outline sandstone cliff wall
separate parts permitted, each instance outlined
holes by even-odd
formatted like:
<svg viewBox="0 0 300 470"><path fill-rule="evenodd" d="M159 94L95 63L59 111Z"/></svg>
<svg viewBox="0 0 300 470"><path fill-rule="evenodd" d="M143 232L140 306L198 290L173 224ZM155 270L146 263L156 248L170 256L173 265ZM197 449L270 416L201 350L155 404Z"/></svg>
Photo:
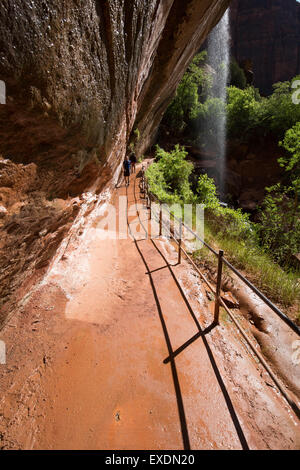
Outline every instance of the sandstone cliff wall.
<svg viewBox="0 0 300 470"><path fill-rule="evenodd" d="M254 85L266 94L272 92L272 85L279 81L289 80L300 73L300 4L295 0L233 0L231 4L232 51L239 62L246 61L252 62L254 75Z"/></svg>
<svg viewBox="0 0 300 470"><path fill-rule="evenodd" d="M99 193L115 174L125 150L134 126L139 128L141 136L138 150L142 153L152 140L164 111L186 67L197 49L228 6L229 0L2 0L0 4L0 79L5 81L7 88L7 105L0 105L0 292L3 318L7 313L7 306L13 292L26 285L35 273L46 266L69 229L81 206L80 195L88 189Z"/></svg>

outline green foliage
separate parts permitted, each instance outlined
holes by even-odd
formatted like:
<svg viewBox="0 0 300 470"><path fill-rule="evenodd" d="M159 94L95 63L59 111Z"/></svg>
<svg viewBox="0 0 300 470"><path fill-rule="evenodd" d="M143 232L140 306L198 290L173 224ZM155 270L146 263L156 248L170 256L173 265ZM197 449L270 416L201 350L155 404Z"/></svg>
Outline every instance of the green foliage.
<svg viewBox="0 0 300 470"><path fill-rule="evenodd" d="M278 184L266 189L268 193L264 200L260 213L260 217L259 231L263 247L270 252L273 258L282 265L289 265L294 254L298 253L300 246L300 207L297 196L295 199L291 197L291 187L282 187L279 182Z"/></svg>
<svg viewBox="0 0 300 470"><path fill-rule="evenodd" d="M256 240L256 236L255 225L250 222L248 214L242 212L241 209L234 209L227 207L221 207L220 205L216 207L208 207L206 211L206 217L213 232L220 234L223 234L223 236L228 236L228 238L242 241L243 240Z"/></svg>
<svg viewBox="0 0 300 470"><path fill-rule="evenodd" d="M173 151L167 152L158 146L156 150L156 157L157 161L150 166L147 171L148 180L151 191L162 201L168 203L178 203L182 202L187 203L193 202L195 199L190 187L189 178L193 169L193 165L185 160L187 153L182 146L176 145Z"/></svg>
<svg viewBox="0 0 300 470"><path fill-rule="evenodd" d="M214 208L219 207L219 201L216 194L216 187L213 179L208 177L205 173L204 175L200 175L199 179L198 180L197 193L199 198L199 202L205 205L206 208Z"/></svg>
<svg viewBox="0 0 300 470"><path fill-rule="evenodd" d="M286 156L282 157L278 160L279 163L288 173L291 186L295 193L297 197L300 190L300 122L297 122L295 126L294 126L286 132L284 139L280 144L284 149L288 152Z"/></svg>
<svg viewBox="0 0 300 470"><path fill-rule="evenodd" d="M216 187L213 179L208 177L206 174L200 176L198 180L197 195L198 193L198 202L205 204L205 214L210 223L211 229L218 233L227 233L230 238L235 238L246 239L255 235L255 225L250 223L248 214L243 213L240 209L234 209L227 207L222 207L220 204L216 194Z"/></svg>
<svg viewBox="0 0 300 470"><path fill-rule="evenodd" d="M274 90L273 94L268 97L264 98L260 96L259 91L252 87L248 87L243 90L232 86L228 88L228 103L227 107L228 121L228 132L229 136L234 137L248 136L254 131L257 133L265 133L270 132L277 136L282 137L286 131L300 121L300 106L293 103L292 96L295 90L292 87L293 80L290 82L279 82L273 86Z"/></svg>
<svg viewBox="0 0 300 470"><path fill-rule="evenodd" d="M231 63L231 85L228 89L227 107L220 99L211 96L211 90L213 89L214 75L205 63L206 57L206 51L196 55L185 73L177 89L175 97L167 109L163 122L164 126L173 132L179 134L185 131L196 144L200 144L205 141L209 148L214 141L213 130L213 124L217 116L227 112L227 125L229 137L248 138L253 134L263 134L272 133L278 138L283 138L285 132L300 121L300 106L294 103L292 97L296 90L292 86L294 80L300 80L300 75L292 80L275 84L273 93L267 97L262 97L257 89L251 86L247 86L245 74L234 59Z"/></svg>
<svg viewBox="0 0 300 470"><path fill-rule="evenodd" d="M226 258L237 268L247 271L247 277L268 296L275 301L286 306L292 305L300 300L300 286L298 281L299 273L291 271L287 272L275 262L265 250L255 241L239 239L230 237L229 233L212 230L210 222L207 220L205 226L205 236L207 243L215 247L219 246L225 250ZM215 258L209 260L209 254L207 249L204 248L195 254L195 258L207 261L215 267Z"/></svg>
<svg viewBox="0 0 300 470"><path fill-rule="evenodd" d="M172 157L161 149L157 151L158 162L148 169L152 190L161 200L171 203L179 203L195 201L205 204L205 213L209 228L215 239L221 240L224 246L231 250L232 259L235 259L235 245L240 266L250 270L258 277L261 269L262 286L267 286L277 300L282 296L287 303L291 303L295 290L299 298L299 284L296 290L296 275L292 270L292 256L300 251L300 105L293 102L292 95L296 92L292 85L294 80L275 84L273 93L267 97L262 97L257 89L247 85L244 73L234 61L231 65L231 85L228 89L227 105L219 99L211 97L209 92L213 85L213 77L208 68L204 66L205 56L200 55L191 64L177 90L176 96L169 107L163 122L167 128L179 133L185 130L184 138L195 144L203 145L204 140L212 149L215 138L213 131L216 118L226 112L228 136L245 140L254 136L272 134L287 153L277 161L285 170L283 182L267 189L267 194L259 213L259 223L253 224L241 210L220 207L213 180L204 175L199 178L196 195L192 194L189 183L190 170L181 173L182 178L179 182L176 177L176 172L181 172L182 161L176 160L177 170L170 168ZM174 151L182 152L178 145Z"/></svg>
<svg viewBox="0 0 300 470"><path fill-rule="evenodd" d="M205 212L213 229L219 232L228 233L231 238L247 238L255 235L254 225L249 222L249 216L245 214L239 209L237 210L226 207L221 207L216 194L216 187L214 181L206 175L201 175L198 180L197 195L193 194L190 187L189 179L192 169L192 165L185 160L186 156L184 149L176 145L173 151L169 153L157 146L156 157L158 161L154 163L148 168L147 173L148 182L151 190L161 201L171 204L174 203L201 203L205 205Z"/></svg>
<svg viewBox="0 0 300 470"><path fill-rule="evenodd" d="M269 188L266 188L267 192L260 214L260 234L263 246L272 253L273 258L281 264L285 265L289 265L292 259L292 256L300 251L300 206L299 202L300 182L300 121L286 132L283 141L279 143L288 153L277 161L284 168L288 176L288 185L284 186L279 183Z"/></svg>
<svg viewBox="0 0 300 470"><path fill-rule="evenodd" d="M288 153L279 159L279 163L286 171L287 185L283 186L279 184L267 189L267 193L260 212L258 228L263 248L268 250L273 258L282 265L288 266L292 260L292 256L300 251L300 210L299 206L300 174L300 106L293 103L291 82L285 82L274 85L274 92L269 98L261 98L256 90L251 87L242 90L230 86L228 93L228 131L231 136L249 135L251 131L262 129L266 132L271 132L284 138L280 144Z"/></svg>
<svg viewBox="0 0 300 470"><path fill-rule="evenodd" d="M190 120L195 118L198 116L201 100L207 91L211 86L211 76L204 67L204 65L207 55L206 51L203 51L195 56L195 57L189 66L178 87L174 98L167 110L164 119L170 128L176 131L181 132L186 127Z"/></svg>
<svg viewBox="0 0 300 470"><path fill-rule="evenodd" d="M291 256L300 242L300 216L299 212L292 217L291 201L279 185L274 188L270 188L269 193L264 203L260 224L250 223L249 216L238 209L237 210L227 207L221 207L216 194L216 188L213 180L206 175L201 175L198 180L197 195L192 194L189 183L189 177L192 170L191 165L185 160L186 156L185 150L177 145L170 154L157 146L156 155L157 161L150 166L147 171L148 182L151 190L161 201L171 204L196 203L201 203L205 205L206 241L212 245L216 242L226 251L226 255L238 268L245 269L254 276L256 284L275 300L290 305L300 297L300 289L297 277L298 273L284 271L275 261L285 260ZM201 259L204 255L201 249Z"/></svg>
<svg viewBox="0 0 300 470"><path fill-rule="evenodd" d="M248 86L245 90L231 86L228 90L227 119L227 129L230 136L235 137L240 137L247 134L251 130L257 127L260 122L260 108L261 98L257 89Z"/></svg>
<svg viewBox="0 0 300 470"><path fill-rule="evenodd" d="M232 59L232 60L230 64L230 85L241 89L245 89L247 84L247 81L244 70L239 66L235 59Z"/></svg>
<svg viewBox="0 0 300 470"><path fill-rule="evenodd" d="M292 87L292 81L280 82L274 85L273 86L274 90L273 94L269 97L263 100L262 105L263 106L262 113L262 118L270 130L277 136L282 137L287 130L295 125L300 119L300 106L293 103L292 95L295 90Z"/></svg>

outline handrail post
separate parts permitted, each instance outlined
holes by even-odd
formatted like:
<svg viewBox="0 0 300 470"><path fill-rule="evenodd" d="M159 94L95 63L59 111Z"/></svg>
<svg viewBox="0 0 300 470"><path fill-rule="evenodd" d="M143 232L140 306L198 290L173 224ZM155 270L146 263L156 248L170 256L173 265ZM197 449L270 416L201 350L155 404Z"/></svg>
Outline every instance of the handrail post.
<svg viewBox="0 0 300 470"><path fill-rule="evenodd" d="M219 319L220 299L222 276L223 258L224 252L223 250L219 250L218 259L218 264L217 283L216 287L215 304L214 319L214 323L218 325L219 323Z"/></svg>
<svg viewBox="0 0 300 470"><path fill-rule="evenodd" d="M149 210L150 205L150 201L149 190L148 182L146 179L146 189L147 201L146 199L147 203L147 207Z"/></svg>
<svg viewBox="0 0 300 470"><path fill-rule="evenodd" d="M150 195L148 195L149 201L149 212L150 210L149 214L149 218L151 221L152 217L152 203Z"/></svg>
<svg viewBox="0 0 300 470"><path fill-rule="evenodd" d="M182 233L183 229L182 220L180 217L179 228L179 232L178 249L178 264L181 264L181 253L182 237Z"/></svg>
<svg viewBox="0 0 300 470"><path fill-rule="evenodd" d="M160 209L159 224L159 236L163 235L162 234L162 203L160 203Z"/></svg>
<svg viewBox="0 0 300 470"><path fill-rule="evenodd" d="M141 188L141 192L144 196L143 197L145 196L145 174L144 165L142 168Z"/></svg>

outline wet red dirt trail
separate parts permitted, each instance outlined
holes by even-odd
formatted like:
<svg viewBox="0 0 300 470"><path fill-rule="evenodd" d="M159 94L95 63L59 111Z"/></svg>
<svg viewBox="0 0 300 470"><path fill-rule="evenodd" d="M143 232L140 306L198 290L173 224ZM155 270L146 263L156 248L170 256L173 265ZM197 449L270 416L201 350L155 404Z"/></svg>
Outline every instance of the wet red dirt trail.
<svg viewBox="0 0 300 470"><path fill-rule="evenodd" d="M133 174L129 188L122 185L115 191L112 201L124 222L124 200L128 209L129 237L120 239L104 239L104 210L99 211L85 229L78 243L70 244L65 255L55 261L44 279L33 291L20 310L4 329L1 337L7 344L7 365L1 366L0 432L2 448L44 449L296 449L300 447L299 425L284 400L270 384L270 380L230 321L223 318L220 326L212 327L213 305L209 302L199 277L185 260L177 265L177 252L170 242L163 237L153 239L146 237L145 228L149 230L149 214L138 188L138 181Z"/></svg>

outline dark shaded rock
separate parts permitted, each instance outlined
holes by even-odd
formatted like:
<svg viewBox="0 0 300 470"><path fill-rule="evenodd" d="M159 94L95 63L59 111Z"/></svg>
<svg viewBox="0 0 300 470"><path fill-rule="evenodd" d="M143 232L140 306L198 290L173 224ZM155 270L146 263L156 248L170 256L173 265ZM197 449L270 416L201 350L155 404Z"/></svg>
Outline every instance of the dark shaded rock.
<svg viewBox="0 0 300 470"><path fill-rule="evenodd" d="M228 191L235 199L242 208L251 212L256 211L263 200L265 195L265 188L274 184L282 179L284 172L277 162L278 158L283 155L283 150L271 136L260 138L258 136L252 138L246 144L237 140L232 140L228 142L228 150L226 178L226 186Z"/></svg>
<svg viewBox="0 0 300 470"><path fill-rule="evenodd" d="M272 85L279 81L289 80L300 73L300 4L295 0L232 0L231 7L232 51L238 62L244 65L249 81L253 78L253 84L266 94L272 92ZM253 70L253 77L251 76Z"/></svg>
<svg viewBox="0 0 300 470"><path fill-rule="evenodd" d="M241 191L242 183L241 177L239 173L228 169L226 169L225 174L225 178L226 190L232 197L237 198L239 197Z"/></svg>

